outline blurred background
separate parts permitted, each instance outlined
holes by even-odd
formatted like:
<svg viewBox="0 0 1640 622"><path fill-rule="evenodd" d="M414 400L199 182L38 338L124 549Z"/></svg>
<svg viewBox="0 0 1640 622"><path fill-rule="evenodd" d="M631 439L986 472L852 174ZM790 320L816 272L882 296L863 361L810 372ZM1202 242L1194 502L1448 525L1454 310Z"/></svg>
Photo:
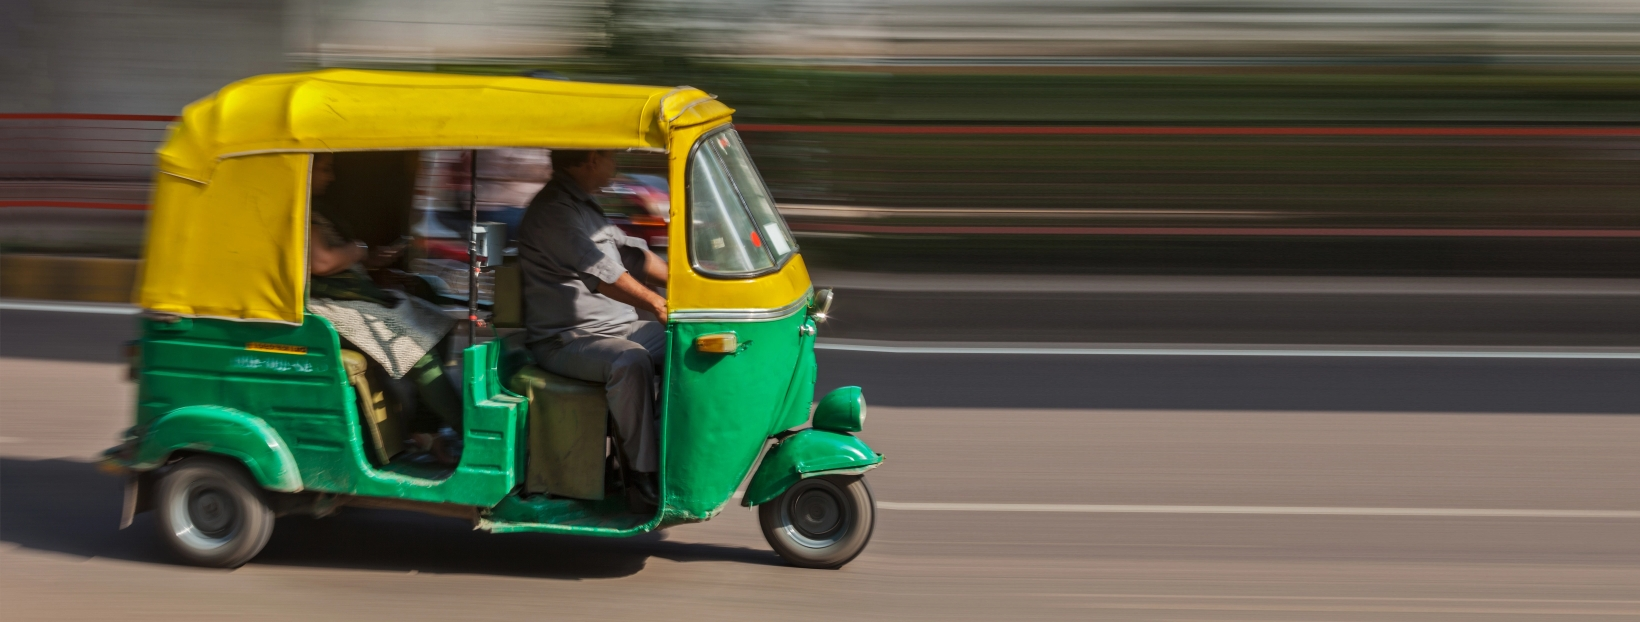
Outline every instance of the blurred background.
<svg viewBox="0 0 1640 622"><path fill-rule="evenodd" d="M990 3L934 0L781 2L633 0L578 2L551 0L287 2L6 0L0 25L0 204L8 266L24 255L136 258L153 152L171 114L230 81L254 74L329 66L486 73L549 71L575 79L700 86L736 107L739 126L814 263L839 269L966 273L1436 275L1633 277L1640 272L1640 210L1634 202L1640 162L1640 5L1607 0L1380 2L1321 0L1188 2L1167 0Z"/></svg>
<svg viewBox="0 0 1640 622"><path fill-rule="evenodd" d="M235 2L198 0L4 1L0 37L0 297L124 302L136 270L154 149L180 107L238 78L261 73L332 67L562 76L572 79L699 86L736 107L738 126L823 284L856 288L862 295L843 298L838 336L1101 341L1221 340L1208 334L1257 329L1214 317L1192 319L1208 332L1175 335L1145 319L1203 309L1196 300L1159 302L1127 319L1080 322L1109 304L1087 288L1149 291L1175 277L1226 277L1232 290L1282 289L1285 278L1634 278L1640 270L1640 4L1609 0L1356 2L1350 0L987 2L929 0L780 2L636 0L489 0L455 3L402 0ZM1549 332L1583 331L1582 344L1640 331L1606 308ZM1028 289L1050 297L1076 293L1066 305L1008 305L981 291L1021 287L1020 274L1039 278ZM930 303L962 315L945 328L894 320ZM905 296L903 282L884 274L961 275L928 282L945 297ZM998 324L991 317L1023 308L1073 311ZM1407 310L1421 322L1471 315L1469 309ZM1466 326L1436 323L1425 330L1464 343ZM1508 330L1483 322L1490 341ZM1284 340L1267 332L1232 339ZM1384 340L1352 333L1334 340Z"/></svg>
<svg viewBox="0 0 1640 622"><path fill-rule="evenodd" d="M42 617L129 612L80 597L87 592L137 594L146 611L238 610L303 589L352 619L466 615L553 594L559 611L721 619L731 610L811 616L846 594L864 618L1017 619L1109 615L1133 619L1640 619L1639 434L1640 322L1640 3L1629 0L335 0L0 0L0 300L0 362L8 399L0 505L9 557L0 585ZM116 344L130 334L127 303L140 251L155 147L182 106L244 76L327 66L538 76L701 87L737 110L736 124L792 227L818 286L837 288L839 302L820 335L821 388L863 384L874 407L867 438L891 457L871 480L885 507L876 544L844 573L779 575L744 511L638 542L452 535L450 524L370 516L284 531L257 563L229 576L165 568L142 579L117 564L160 559L146 537L112 532L118 490L84 463L126 423L131 390L118 380ZM1008 503L1191 506L1174 514L1041 513ZM501 590L492 575L577 580ZM114 558L114 565L58 564L50 556ZM446 576L434 590L404 572ZM1360 508L1412 508L1389 519ZM931 506L998 504L980 513ZM1232 518L1199 508L1244 508Z"/></svg>

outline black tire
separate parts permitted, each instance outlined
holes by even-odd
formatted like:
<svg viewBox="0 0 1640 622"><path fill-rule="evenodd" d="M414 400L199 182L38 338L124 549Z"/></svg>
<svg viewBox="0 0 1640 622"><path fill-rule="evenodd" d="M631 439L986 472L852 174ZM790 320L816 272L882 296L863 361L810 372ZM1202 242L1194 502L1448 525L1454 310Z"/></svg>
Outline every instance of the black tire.
<svg viewBox="0 0 1640 622"><path fill-rule="evenodd" d="M841 567L859 555L869 541L874 529L875 505L869 488L862 476L822 476L801 480L776 499L759 506L759 518L764 536L774 550L789 563L798 567L825 569Z"/></svg>
<svg viewBox="0 0 1640 622"><path fill-rule="evenodd" d="M237 568L255 557L269 541L275 521L275 514L269 507L262 490L236 462L211 456L194 456L172 465L158 482L155 500L160 535L173 550L189 563L210 567Z"/></svg>

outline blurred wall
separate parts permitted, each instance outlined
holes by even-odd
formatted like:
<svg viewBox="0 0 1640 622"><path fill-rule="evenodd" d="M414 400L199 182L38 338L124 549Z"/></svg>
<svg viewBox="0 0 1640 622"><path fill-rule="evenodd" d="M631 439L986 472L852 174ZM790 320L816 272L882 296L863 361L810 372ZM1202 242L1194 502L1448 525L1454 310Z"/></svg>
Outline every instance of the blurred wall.
<svg viewBox="0 0 1640 622"><path fill-rule="evenodd" d="M432 0L287 0L287 52L294 63L322 66L349 66L382 62L429 67L436 61L555 57L569 55L597 42L596 18L605 3L587 0L463 0L459 2Z"/></svg>
<svg viewBox="0 0 1640 622"><path fill-rule="evenodd" d="M1155 64L1182 57L1197 65L1262 63L1310 59L1422 57L1438 61L1531 62L1542 56L1640 61L1640 2L1614 0L1236 0L1208 3L1180 0L813 0L805 2L745 0L260 0L0 0L0 111L174 114L184 104L236 78L300 67L386 64L418 69L507 60L561 58L607 48L620 36L670 40L659 48L708 55L803 58L824 62L997 64L1083 62Z"/></svg>
<svg viewBox="0 0 1640 622"><path fill-rule="evenodd" d="M1349 247L1318 238L1283 256L1266 239L1214 246L1193 238L1169 245L1135 237L1109 256L1160 258L1132 269L1194 270L1225 265L1224 257L1265 258L1257 269L1498 271L1567 274L1633 274L1640 269L1640 211L1636 207L1640 114L1640 0L409 0L0 0L0 112L78 112L167 115L228 82L253 74L314 67L349 66L505 73L546 66L580 78L702 85L731 103L778 201L808 206L794 216L814 259L847 258L864 266L893 265L911 254L939 267L1014 262L1023 270L1119 267L1082 238L1054 237L1069 255L1044 256L1044 237L1019 236L978 261L973 237L926 233L944 227L1067 227L1508 228L1532 235L1481 246L1437 236L1391 249L1376 242ZM0 204L0 251L135 256L141 217L141 209L163 120L35 119L0 121ZM1611 135L1364 136L1006 135L748 129L758 124L1131 126L1180 127L1618 127ZM47 206L65 201L117 206L67 210ZM1320 262L1318 247L1339 258Z"/></svg>
<svg viewBox="0 0 1640 622"><path fill-rule="evenodd" d="M495 59L563 56L597 42L593 22L602 3L541 0L468 0L461 2L421 0L0 0L0 111L135 114L176 114L185 104L243 77L315 66L352 66L383 63L425 70L438 61L482 62Z"/></svg>
<svg viewBox="0 0 1640 622"><path fill-rule="evenodd" d="M0 111L147 114L176 114L185 104L243 76L284 70L284 6L276 1L208 0L0 0L0 90Z"/></svg>

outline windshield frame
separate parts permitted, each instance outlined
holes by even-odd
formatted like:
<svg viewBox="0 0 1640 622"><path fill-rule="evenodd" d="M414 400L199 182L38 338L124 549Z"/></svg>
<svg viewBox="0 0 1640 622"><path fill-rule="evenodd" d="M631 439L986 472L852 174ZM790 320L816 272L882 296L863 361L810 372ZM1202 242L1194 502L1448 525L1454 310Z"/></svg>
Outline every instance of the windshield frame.
<svg viewBox="0 0 1640 622"><path fill-rule="evenodd" d="M766 248L760 249L773 260L771 267L749 272L721 273L702 268L695 254L695 232L693 214L695 208L693 182L696 163L701 149L709 149L708 142L720 134L734 129L733 123L726 123L704 133L693 142L687 155L684 176L684 221L687 257L692 270L708 278L722 280L739 280L750 279L780 272L801 252L794 235L790 240L793 249L776 261L773 253ZM745 199L726 162L720 162L726 178L740 203L739 209L745 211L748 218L755 226L756 221L746 204ZM790 227L776 209L776 215L780 216L783 227L789 232Z"/></svg>

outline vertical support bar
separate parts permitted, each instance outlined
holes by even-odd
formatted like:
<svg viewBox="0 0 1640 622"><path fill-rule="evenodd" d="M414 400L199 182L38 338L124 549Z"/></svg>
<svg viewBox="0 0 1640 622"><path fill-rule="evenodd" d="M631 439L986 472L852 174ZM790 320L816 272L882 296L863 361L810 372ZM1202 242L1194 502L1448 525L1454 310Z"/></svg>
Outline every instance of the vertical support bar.
<svg viewBox="0 0 1640 622"><path fill-rule="evenodd" d="M477 260L478 242L478 218L476 206L477 183L476 166L478 150L470 150L469 165L469 191L468 204L470 215L470 225L468 229L468 264L469 276L468 299L468 348L476 344L478 317L478 300L480 268Z"/></svg>

